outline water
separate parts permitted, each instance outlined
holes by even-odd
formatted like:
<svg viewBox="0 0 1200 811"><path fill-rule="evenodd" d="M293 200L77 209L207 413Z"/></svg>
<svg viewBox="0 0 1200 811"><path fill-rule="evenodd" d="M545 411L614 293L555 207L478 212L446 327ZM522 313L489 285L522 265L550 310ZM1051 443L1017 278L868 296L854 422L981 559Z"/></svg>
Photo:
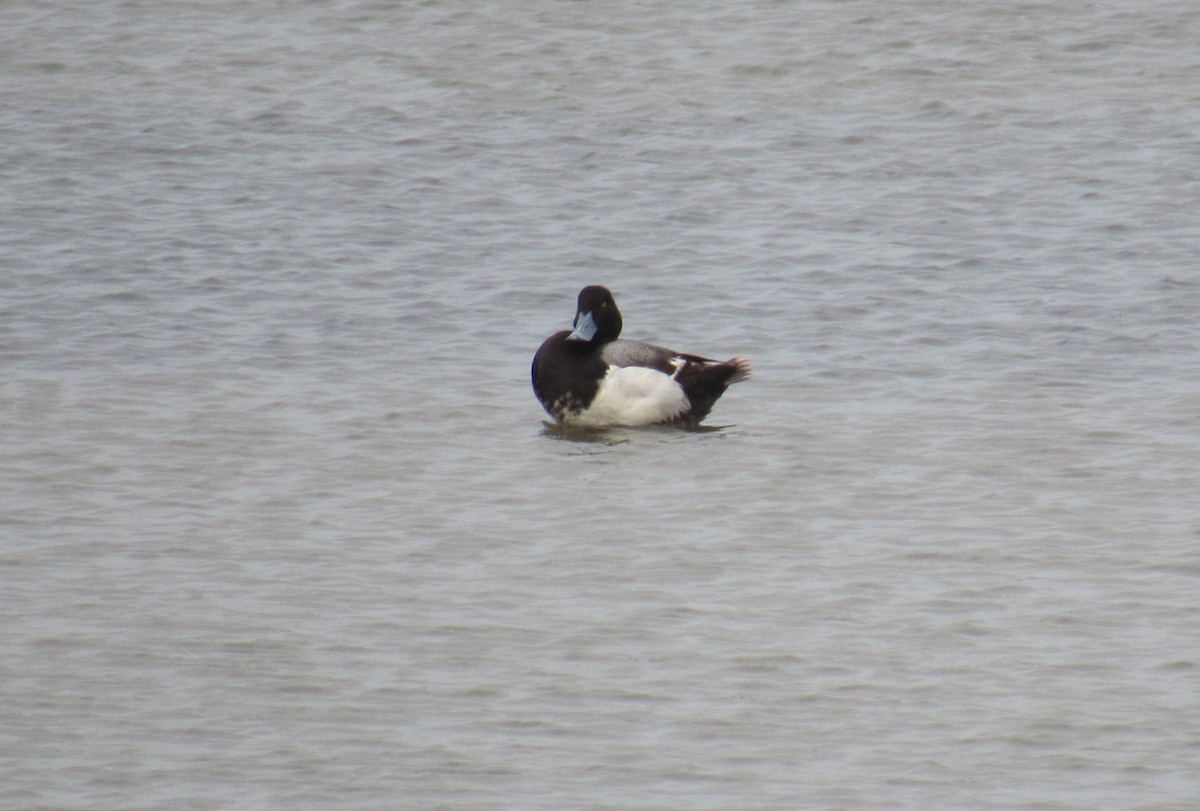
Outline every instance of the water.
<svg viewBox="0 0 1200 811"><path fill-rule="evenodd" d="M197 7L109 2L6 4L0 12L0 456L0 764L3 808L1192 809L1200 793L1200 508L1200 278L1199 11L1190 3L522 3L205 3ZM624 429L585 435L548 430L528 385L528 362L542 338L569 323L577 290L588 282L614 289L630 336L710 355L750 354L757 374L721 399L705 432Z"/></svg>

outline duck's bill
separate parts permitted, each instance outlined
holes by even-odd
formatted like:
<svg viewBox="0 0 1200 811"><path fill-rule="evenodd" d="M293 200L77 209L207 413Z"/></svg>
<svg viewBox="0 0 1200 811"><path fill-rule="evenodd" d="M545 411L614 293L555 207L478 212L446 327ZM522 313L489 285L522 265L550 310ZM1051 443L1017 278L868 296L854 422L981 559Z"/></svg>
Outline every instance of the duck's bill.
<svg viewBox="0 0 1200 811"><path fill-rule="evenodd" d="M567 336L567 340L580 341L591 341L596 333L597 327L591 312L578 313L575 319L573 331Z"/></svg>

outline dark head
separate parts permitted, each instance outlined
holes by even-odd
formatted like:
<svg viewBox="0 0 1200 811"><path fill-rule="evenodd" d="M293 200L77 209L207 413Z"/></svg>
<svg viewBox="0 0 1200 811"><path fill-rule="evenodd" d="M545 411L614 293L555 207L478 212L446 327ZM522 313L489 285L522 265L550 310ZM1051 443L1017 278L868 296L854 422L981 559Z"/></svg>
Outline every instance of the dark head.
<svg viewBox="0 0 1200 811"><path fill-rule="evenodd" d="M620 335L622 328L622 318L611 293L607 288L597 285L584 287L579 294L573 332L568 336L568 340L586 342L600 345L616 340Z"/></svg>

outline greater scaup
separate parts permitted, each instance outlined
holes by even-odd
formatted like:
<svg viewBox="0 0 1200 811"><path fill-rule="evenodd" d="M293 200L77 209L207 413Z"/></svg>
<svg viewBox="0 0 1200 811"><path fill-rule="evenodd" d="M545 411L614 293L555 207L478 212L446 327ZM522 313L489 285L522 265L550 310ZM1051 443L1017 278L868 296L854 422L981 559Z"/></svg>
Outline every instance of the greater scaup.
<svg viewBox="0 0 1200 811"><path fill-rule="evenodd" d="M728 386L750 377L750 360L739 356L725 362L678 352L643 342L619 339L622 327L622 318L610 291L601 285L586 286L580 293L572 330L559 331L545 340L534 356L531 372L534 392L546 411L562 424L597 426L638 426L658 424L695 424L704 419Z"/></svg>

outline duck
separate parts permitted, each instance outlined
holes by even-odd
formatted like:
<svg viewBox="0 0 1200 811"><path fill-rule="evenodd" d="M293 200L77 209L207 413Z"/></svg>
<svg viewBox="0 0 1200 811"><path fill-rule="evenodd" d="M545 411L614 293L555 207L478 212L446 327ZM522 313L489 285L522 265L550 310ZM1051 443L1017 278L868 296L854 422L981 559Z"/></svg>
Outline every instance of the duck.
<svg viewBox="0 0 1200 811"><path fill-rule="evenodd" d="M602 285L588 285L579 292L572 329L556 332L544 341L535 354L531 366L532 389L544 409L557 423L569 426L604 427L634 427L656 425L698 426L730 385L748 379L752 369L748 358L738 356L724 362L639 341L620 338L624 322L611 291Z"/></svg>

